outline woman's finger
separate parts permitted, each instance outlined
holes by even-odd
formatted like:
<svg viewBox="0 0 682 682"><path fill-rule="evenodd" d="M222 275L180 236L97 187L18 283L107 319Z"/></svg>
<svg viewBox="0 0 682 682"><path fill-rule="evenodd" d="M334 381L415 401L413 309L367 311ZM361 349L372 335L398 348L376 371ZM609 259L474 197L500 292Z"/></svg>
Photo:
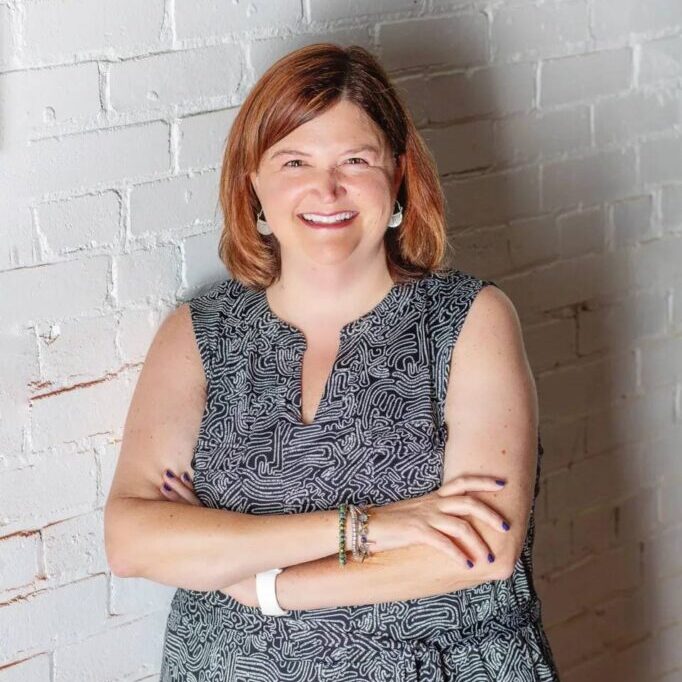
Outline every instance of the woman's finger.
<svg viewBox="0 0 682 682"><path fill-rule="evenodd" d="M451 514L459 516L466 515L476 516L496 530L501 533L506 533L510 528L510 523L501 515L487 504L469 495L453 496L443 498L438 504L438 509L445 514Z"/></svg>
<svg viewBox="0 0 682 682"><path fill-rule="evenodd" d="M194 493L191 483L184 482L170 470L167 470L164 477L164 481L161 487L163 493L170 499L178 499L200 507L201 503ZM175 496L171 495L175 492Z"/></svg>

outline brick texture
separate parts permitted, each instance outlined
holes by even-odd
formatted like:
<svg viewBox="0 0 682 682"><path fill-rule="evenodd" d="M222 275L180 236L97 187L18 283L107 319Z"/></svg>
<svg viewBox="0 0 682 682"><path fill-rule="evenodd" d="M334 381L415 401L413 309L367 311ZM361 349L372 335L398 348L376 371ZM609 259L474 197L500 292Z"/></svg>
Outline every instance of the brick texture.
<svg viewBox="0 0 682 682"><path fill-rule="evenodd" d="M263 71L286 52L316 41L361 44L377 54L395 81L436 161L446 199L451 264L497 282L513 300L522 322L527 353L536 378L545 456L536 515L535 571L547 629L564 682L672 682L682 679L682 511L679 489L682 477L682 5L678 0L299 0L232 2L217 0L0 0L0 351L4 360L0 388L0 682L140 681L158 679L161 641L172 587L112 576L104 551L102 512L119 452L126 411L150 342L166 312L227 272L217 256L219 231L218 186L224 142L244 96Z"/></svg>

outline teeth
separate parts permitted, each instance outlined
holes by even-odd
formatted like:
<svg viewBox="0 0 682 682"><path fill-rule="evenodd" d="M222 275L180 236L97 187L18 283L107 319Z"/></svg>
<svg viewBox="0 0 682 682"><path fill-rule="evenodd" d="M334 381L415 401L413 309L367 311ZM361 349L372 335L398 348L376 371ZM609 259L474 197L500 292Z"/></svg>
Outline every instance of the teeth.
<svg viewBox="0 0 682 682"><path fill-rule="evenodd" d="M348 219L354 216L354 212L345 212L330 216L323 216L315 214L302 214L303 218L312 222L325 223L333 223Z"/></svg>

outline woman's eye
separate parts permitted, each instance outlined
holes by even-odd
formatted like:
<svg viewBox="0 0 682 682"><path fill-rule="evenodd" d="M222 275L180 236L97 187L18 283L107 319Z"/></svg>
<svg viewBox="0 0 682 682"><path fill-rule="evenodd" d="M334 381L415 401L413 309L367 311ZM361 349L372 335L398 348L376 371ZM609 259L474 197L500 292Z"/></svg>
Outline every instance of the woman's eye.
<svg viewBox="0 0 682 682"><path fill-rule="evenodd" d="M296 168L301 167L297 165L295 166L289 164L299 163L303 163L298 159L294 159L284 163L284 167ZM360 157L352 157L347 161L353 161L357 160L361 162L366 165L368 163ZM359 165L354 163L350 165Z"/></svg>

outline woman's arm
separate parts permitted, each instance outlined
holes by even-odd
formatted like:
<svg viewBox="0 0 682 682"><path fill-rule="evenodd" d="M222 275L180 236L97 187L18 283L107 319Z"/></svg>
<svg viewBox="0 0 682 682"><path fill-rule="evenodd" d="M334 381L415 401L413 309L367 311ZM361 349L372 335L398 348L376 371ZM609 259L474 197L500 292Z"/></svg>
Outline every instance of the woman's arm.
<svg viewBox="0 0 682 682"><path fill-rule="evenodd" d="M151 344L136 386L126 420L119 459L105 508L105 548L113 573L126 577L142 577L168 585L200 590L215 590L275 566L284 567L328 556L338 548L338 516L334 510L295 515L253 515L194 506L167 500L160 490L166 468L179 475L189 470L206 400L206 379L192 324L189 307L185 304L167 316Z"/></svg>
<svg viewBox="0 0 682 682"><path fill-rule="evenodd" d="M538 409L535 385L525 353L520 324L512 303L500 289L490 286L482 289L473 302L460 332L452 354L446 405L446 421L450 428L445 451L443 481L464 474L496 474L508 480L504 490L497 492L474 492L468 493L494 508L510 521L510 533L499 533L476 516L464 516L490 547L497 560L492 564L479 560L473 569L467 569L433 548L423 545L378 553L360 565L352 561L341 568L335 556L289 567L277 577L277 594L282 608L305 609L364 604L415 598L443 593L510 576L519 557L526 537L536 471ZM256 606L255 581L241 586L240 595L249 605Z"/></svg>
<svg viewBox="0 0 682 682"><path fill-rule="evenodd" d="M331 556L286 568L276 579L276 590L278 602L283 609L307 610L321 608L370 604L432 596L470 587L486 582L506 578L510 572L506 567L502 571L495 563L479 562L470 570L455 563L441 552L427 545L419 545L376 553L362 563L351 560L343 567L338 564L338 556ZM254 577L237 585L222 590L246 606L258 607Z"/></svg>

